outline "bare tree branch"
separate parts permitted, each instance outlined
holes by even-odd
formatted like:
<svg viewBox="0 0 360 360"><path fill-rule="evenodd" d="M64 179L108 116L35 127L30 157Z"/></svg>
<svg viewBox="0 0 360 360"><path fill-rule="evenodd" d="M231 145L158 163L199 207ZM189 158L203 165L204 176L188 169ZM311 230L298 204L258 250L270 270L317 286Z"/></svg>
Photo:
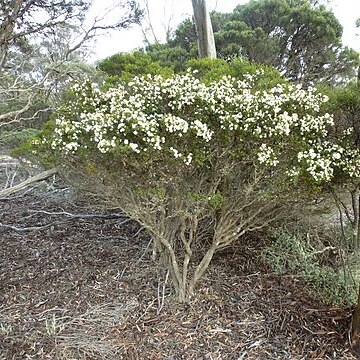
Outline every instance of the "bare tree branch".
<svg viewBox="0 0 360 360"><path fill-rule="evenodd" d="M93 39L101 33L112 30L127 28L132 24L138 22L142 13L133 0L120 0L118 6L122 12L115 22L108 22L107 17L113 8L107 10L103 15L95 17L92 23L83 25L85 14L89 7L90 2L86 0L45 0L41 2L34 0L29 1L21 0L11 0L0 5L0 104L9 105L9 110L4 109L0 115L0 128L29 118L29 113L39 101L46 102L73 78L73 73L67 69L74 60L81 61L80 51ZM44 44L62 46L61 52L58 47L52 52L45 49ZM69 31L69 38L62 38L62 31ZM36 33L36 41L32 40Z"/></svg>

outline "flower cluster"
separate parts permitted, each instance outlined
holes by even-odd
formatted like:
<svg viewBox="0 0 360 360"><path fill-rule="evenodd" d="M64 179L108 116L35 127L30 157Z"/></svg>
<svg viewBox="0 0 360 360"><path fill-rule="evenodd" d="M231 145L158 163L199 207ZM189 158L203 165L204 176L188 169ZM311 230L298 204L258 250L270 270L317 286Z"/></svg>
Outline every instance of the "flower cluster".
<svg viewBox="0 0 360 360"><path fill-rule="evenodd" d="M81 148L104 153L110 153L115 150L124 154L150 154L164 158L170 157L189 166L196 157L202 158L220 148L234 154L244 155L244 151L237 151L242 147L260 164L275 166L279 164L280 158L292 153L291 170L292 175L298 174L301 167L310 174L315 181L330 181L334 173L334 163L342 162L354 176L358 173L356 164L350 161L344 162L345 150L320 140L327 136L327 130L333 123L332 116L320 112L322 103L327 101L326 97L311 88L304 89L300 86L280 84L268 90L257 91L251 77L241 81L230 76L225 76L219 81L205 85L189 71L184 75L176 75L170 78L149 75L135 78L127 84L105 90L101 90L96 84L76 84L72 90L74 98L59 109L53 138L49 140L53 149L63 151L67 154L77 153Z"/></svg>
<svg viewBox="0 0 360 360"><path fill-rule="evenodd" d="M297 156L300 164L303 164L304 169L307 171L316 182L326 181L330 181L334 174L334 165L337 161L341 160L344 152L343 148L337 145L332 144L326 141L323 142L315 143L310 147L303 151L298 152Z"/></svg>

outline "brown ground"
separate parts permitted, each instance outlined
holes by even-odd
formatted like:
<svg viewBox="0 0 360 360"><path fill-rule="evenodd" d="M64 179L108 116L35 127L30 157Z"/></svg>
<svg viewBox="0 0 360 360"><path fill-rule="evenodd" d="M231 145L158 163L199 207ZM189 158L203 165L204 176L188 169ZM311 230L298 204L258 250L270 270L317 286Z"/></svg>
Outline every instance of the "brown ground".
<svg viewBox="0 0 360 360"><path fill-rule="evenodd" d="M175 304L169 288L151 260L148 247L149 237L136 224L114 214L85 209L80 201L72 204L69 190L48 184L12 196L0 203L0 359L154 359L355 359L348 346L348 332L351 309L328 307L312 297L308 287L298 278L267 274L264 266L256 265L259 246L257 241L249 242L246 247L218 254L198 289L197 299L189 306ZM75 219L64 213L79 214ZM83 216L84 214L105 216Z"/></svg>

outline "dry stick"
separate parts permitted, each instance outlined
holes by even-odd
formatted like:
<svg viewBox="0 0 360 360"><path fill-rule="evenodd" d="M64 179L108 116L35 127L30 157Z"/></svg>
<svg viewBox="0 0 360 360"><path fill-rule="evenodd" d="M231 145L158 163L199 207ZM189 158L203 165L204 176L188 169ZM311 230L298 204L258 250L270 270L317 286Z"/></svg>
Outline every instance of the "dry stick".
<svg viewBox="0 0 360 360"><path fill-rule="evenodd" d="M11 225L0 223L0 228L3 228L11 230L18 232L39 231L48 229L53 227L57 225L62 225L68 223L73 219L78 218L76 217L72 218L71 218L61 221L56 221L45 225L30 227L18 227ZM130 221L131 220L127 219L120 223L120 225L122 225ZM115 217L109 217L112 219ZM93 217L97 217L96 215Z"/></svg>
<svg viewBox="0 0 360 360"><path fill-rule="evenodd" d="M9 188L0 191L0 200L9 195L24 189L34 183L40 181L44 180L57 173L59 169L55 168L51 168L53 169L48 170L29 178L21 183Z"/></svg>
<svg viewBox="0 0 360 360"><path fill-rule="evenodd" d="M22 228L11 225L5 224L0 223L0 228L3 228L19 232L38 231L45 230L52 227L56 225L60 225L68 222L71 220L67 220L65 221L58 221L54 222L44 225L40 226L28 227L24 227Z"/></svg>
<svg viewBox="0 0 360 360"><path fill-rule="evenodd" d="M9 199L13 200L18 199L23 197L34 190L36 186L32 186L34 187L29 187L27 190L16 196L12 196L11 198L3 198L5 200L11 200ZM1 202L2 198L0 198L0 200Z"/></svg>
<svg viewBox="0 0 360 360"><path fill-rule="evenodd" d="M164 304L166 286L169 276L169 269L166 274L166 276L162 285L162 293L160 297L160 287L161 287L160 283L160 279L159 278L158 287L158 302L157 315L159 315L160 314Z"/></svg>
<svg viewBox="0 0 360 360"><path fill-rule="evenodd" d="M135 322L136 325L144 316L145 316L152 305L154 305L154 304L156 300L154 300L156 299L152 300L146 308L144 312L139 316Z"/></svg>
<svg viewBox="0 0 360 360"><path fill-rule="evenodd" d="M147 245L143 253L140 258L136 261L136 265L140 263L146 254L149 248L153 241L153 239L150 239L150 240ZM143 228L139 229L142 230L142 229Z"/></svg>
<svg viewBox="0 0 360 360"><path fill-rule="evenodd" d="M127 218L125 214L121 213L100 214L91 214L87 213L83 214L73 214L65 211L57 212L51 212L43 210L31 210L29 211L36 214L40 214L38 213L54 216L62 215L67 216L71 218L97 218L112 219L125 218L129 221L131 220Z"/></svg>

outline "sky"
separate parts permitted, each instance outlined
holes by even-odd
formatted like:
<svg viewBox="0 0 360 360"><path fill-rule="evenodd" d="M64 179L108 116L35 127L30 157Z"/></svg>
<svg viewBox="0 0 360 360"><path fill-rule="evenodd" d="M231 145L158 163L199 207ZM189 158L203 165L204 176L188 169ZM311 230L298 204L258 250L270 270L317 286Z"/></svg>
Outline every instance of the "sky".
<svg viewBox="0 0 360 360"><path fill-rule="evenodd" d="M148 0L151 20L157 38L161 41L165 41L165 29L169 27L173 29L183 20L192 15L192 7L191 0ZM91 60L96 61L120 52L127 52L143 46L144 42L144 37L140 27L135 25L130 29L113 32L99 38L94 48L94 54ZM360 29L356 29L355 24L356 19L360 17L360 0L331 0L329 7L333 9L335 15L343 26L343 44L360 51ZM215 10L219 12L231 12L237 5L246 3L248 0L207 0L207 4L209 11ZM93 0L92 16L97 15L104 11L104 4L111 5L113 0ZM139 0L140 3L145 0ZM112 16L116 16L114 12Z"/></svg>

